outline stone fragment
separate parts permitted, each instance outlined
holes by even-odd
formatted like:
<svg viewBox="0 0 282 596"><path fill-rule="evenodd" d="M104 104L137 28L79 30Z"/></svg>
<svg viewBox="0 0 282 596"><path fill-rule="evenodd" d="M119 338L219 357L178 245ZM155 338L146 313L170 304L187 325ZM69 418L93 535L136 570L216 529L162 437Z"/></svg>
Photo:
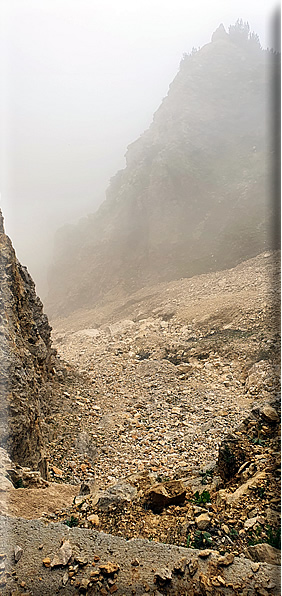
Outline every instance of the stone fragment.
<svg viewBox="0 0 282 596"><path fill-rule="evenodd" d="M255 573L259 570L260 566L260 564L255 562L253 563L251 563L251 568L254 573Z"/></svg>
<svg viewBox="0 0 282 596"><path fill-rule="evenodd" d="M200 551L198 556L201 558L207 558L212 552L212 550L210 549L205 549Z"/></svg>
<svg viewBox="0 0 282 596"><path fill-rule="evenodd" d="M198 568L198 560L196 558L192 558L188 565L189 574L192 576L197 572Z"/></svg>
<svg viewBox="0 0 282 596"><path fill-rule="evenodd" d="M88 520L93 526L98 527L100 523L99 518L97 514L90 514L92 515L88 516Z"/></svg>
<svg viewBox="0 0 282 596"><path fill-rule="evenodd" d="M58 552L53 559L51 563L51 568L58 566L63 566L67 565L67 564L70 559L72 555L72 548L70 543L67 539L62 545Z"/></svg>
<svg viewBox="0 0 282 596"><path fill-rule="evenodd" d="M223 556L220 556L217 560L217 562L219 565L228 566L233 563L234 559L234 555L231 553L227 553Z"/></svg>
<svg viewBox="0 0 282 596"><path fill-rule="evenodd" d="M247 531L253 527L258 521L258 517L253 517L249 519L247 519L244 523L244 529Z"/></svg>
<svg viewBox="0 0 282 596"><path fill-rule="evenodd" d="M86 578L84 578L80 581L79 592L82 593L86 593L89 586L90 581Z"/></svg>
<svg viewBox="0 0 282 596"><path fill-rule="evenodd" d="M178 505L184 502L186 494L186 489L182 481L178 480L173 480L162 483L156 484L145 493L145 498L147 502L149 507L154 511L161 511L165 507L172 505Z"/></svg>
<svg viewBox="0 0 282 596"><path fill-rule="evenodd" d="M111 575L119 571L120 568L118 564L111 562L107 562L109 563L99 565L99 568L102 574L103 573L105 575Z"/></svg>
<svg viewBox="0 0 282 596"><path fill-rule="evenodd" d="M211 520L210 515L209 517L208 513L204 513L202 514L196 518L196 523L199 530L204 530L208 527Z"/></svg>
<svg viewBox="0 0 282 596"><path fill-rule="evenodd" d="M62 578L62 583L64 587L67 584L69 577L68 571L65 571L65 572Z"/></svg>
<svg viewBox="0 0 282 596"><path fill-rule="evenodd" d="M186 565L187 563L187 559L184 557L178 561L174 566L174 571L175 573L183 575L185 572Z"/></svg>
<svg viewBox="0 0 282 596"><path fill-rule="evenodd" d="M115 505L123 503L127 503L131 501L136 497L137 493L137 489L128 483L122 481L111 487L99 494L99 498L97 503L99 508L103 510L106 510L113 505Z"/></svg>
<svg viewBox="0 0 282 596"><path fill-rule="evenodd" d="M138 559L137 558L135 559L131 562L131 565L135 567L135 566L139 566L139 564L140 564Z"/></svg>
<svg viewBox="0 0 282 596"><path fill-rule="evenodd" d="M170 569L166 567L158 569L154 575L154 579L155 583L159 583L163 584L168 583L172 580L172 573Z"/></svg>
<svg viewBox="0 0 282 596"><path fill-rule="evenodd" d="M266 517L269 524L273 526L280 526L281 520L280 522L280 517L281 517L279 513L270 508L267 508L266 511Z"/></svg>
<svg viewBox="0 0 282 596"><path fill-rule="evenodd" d="M87 565L88 561L88 559L87 555L76 555L74 558L74 560L78 565L82 567L83 566Z"/></svg>
<svg viewBox="0 0 282 596"><path fill-rule="evenodd" d="M185 374L191 372L193 369L192 365L187 363L183 363L178 365L177 366L177 372L180 374Z"/></svg>
<svg viewBox="0 0 282 596"><path fill-rule="evenodd" d="M274 565L280 565L281 561L281 551L277 549L266 543L261 543L253 546L249 546L246 551L246 556L254 561L259 562L263 562L268 563Z"/></svg>
<svg viewBox="0 0 282 596"><path fill-rule="evenodd" d="M90 573L90 577L91 579L96 578L98 578L100 575L100 571L98 570L92 570Z"/></svg>
<svg viewBox="0 0 282 596"><path fill-rule="evenodd" d="M62 470L61 470L55 466L52 466L51 469L56 476L60 476L60 478L63 474Z"/></svg>
<svg viewBox="0 0 282 596"><path fill-rule="evenodd" d="M271 423L275 423L279 421L279 417L275 409L269 405L267 404L265 405L264 405L261 411L261 414L264 419L268 422Z"/></svg>
<svg viewBox="0 0 282 596"><path fill-rule="evenodd" d="M235 504L239 503L242 497L246 494L248 494L250 489L254 488L259 485L266 477L265 471L258 471L253 477L247 480L247 482L240 486L238 488L234 493L229 493L225 490L219 490L217 496L217 504L224 501L228 504Z"/></svg>
<svg viewBox="0 0 282 596"><path fill-rule="evenodd" d="M18 562L22 556L23 552L23 550L20 546L16 545L14 549L14 554L15 562Z"/></svg>
<svg viewBox="0 0 282 596"><path fill-rule="evenodd" d="M47 557L43 559L42 562L44 566L48 568L49 566L50 568L51 560L49 557Z"/></svg>

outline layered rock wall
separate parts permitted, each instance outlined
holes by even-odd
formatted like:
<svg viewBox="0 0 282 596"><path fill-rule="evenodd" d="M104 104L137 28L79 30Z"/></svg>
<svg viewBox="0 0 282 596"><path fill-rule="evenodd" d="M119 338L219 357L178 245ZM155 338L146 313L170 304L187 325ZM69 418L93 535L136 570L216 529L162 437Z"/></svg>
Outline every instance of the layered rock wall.
<svg viewBox="0 0 282 596"><path fill-rule="evenodd" d="M0 377L0 445L7 450L11 458L17 463L35 468L39 468L43 476L47 474L42 429L42 406L48 398L48 381L51 377L54 361L54 351L51 346L50 329L47 317L43 312L43 307L39 298L36 294L34 283L26 268L21 265L17 259L11 242L5 233L2 214L0 210L0 281L1 285L0 302L0 360L1 364Z"/></svg>

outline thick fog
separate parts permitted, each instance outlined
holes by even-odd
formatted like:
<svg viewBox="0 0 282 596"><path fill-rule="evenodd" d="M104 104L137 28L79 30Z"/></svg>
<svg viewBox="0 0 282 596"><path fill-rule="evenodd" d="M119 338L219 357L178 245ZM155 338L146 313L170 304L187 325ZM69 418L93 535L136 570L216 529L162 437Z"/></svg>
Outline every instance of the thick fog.
<svg viewBox="0 0 282 596"><path fill-rule="evenodd" d="M43 298L46 292L46 270L52 254L54 232L60 226L96 210L104 198L109 179L125 165L124 155L128 144L134 141L148 126L178 69L182 54L209 42L213 32L222 21L226 28L240 18L249 22L250 28L258 34L263 47L271 47L275 44L272 23L277 2L261 0L215 1L157 0L7 0L1 0L1 203L7 232L11 237L19 259L28 267Z"/></svg>

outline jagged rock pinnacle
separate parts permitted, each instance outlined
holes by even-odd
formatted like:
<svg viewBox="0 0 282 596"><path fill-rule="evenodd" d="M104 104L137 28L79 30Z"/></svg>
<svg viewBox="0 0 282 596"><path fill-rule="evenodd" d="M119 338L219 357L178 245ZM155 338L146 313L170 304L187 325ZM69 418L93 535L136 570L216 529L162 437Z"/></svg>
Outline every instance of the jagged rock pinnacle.
<svg viewBox="0 0 282 596"><path fill-rule="evenodd" d="M228 39L228 35L223 24L221 23L217 29L216 29L212 35L211 40L213 42L217 41L221 39Z"/></svg>

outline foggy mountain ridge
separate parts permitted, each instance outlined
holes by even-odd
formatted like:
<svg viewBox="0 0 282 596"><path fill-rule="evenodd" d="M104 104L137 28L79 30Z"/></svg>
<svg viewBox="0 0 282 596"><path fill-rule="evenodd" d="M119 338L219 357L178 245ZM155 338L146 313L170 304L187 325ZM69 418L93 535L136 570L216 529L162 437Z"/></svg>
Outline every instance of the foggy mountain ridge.
<svg viewBox="0 0 282 596"><path fill-rule="evenodd" d="M258 38L238 22L227 34L222 25L214 32L211 42L183 57L180 68L150 126L126 151L126 168L119 171L111 180L104 202L98 210L74 226L66 226L57 232L55 241L54 262L49 273L49 295L45 305L52 316L67 314L80 308L88 308L103 299L130 293L141 287L162 281L167 281L235 266L239 262L276 246L272 231L274 204L271 184L273 173L273 141L271 137L274 118L271 91L274 86L276 54L261 49Z"/></svg>

